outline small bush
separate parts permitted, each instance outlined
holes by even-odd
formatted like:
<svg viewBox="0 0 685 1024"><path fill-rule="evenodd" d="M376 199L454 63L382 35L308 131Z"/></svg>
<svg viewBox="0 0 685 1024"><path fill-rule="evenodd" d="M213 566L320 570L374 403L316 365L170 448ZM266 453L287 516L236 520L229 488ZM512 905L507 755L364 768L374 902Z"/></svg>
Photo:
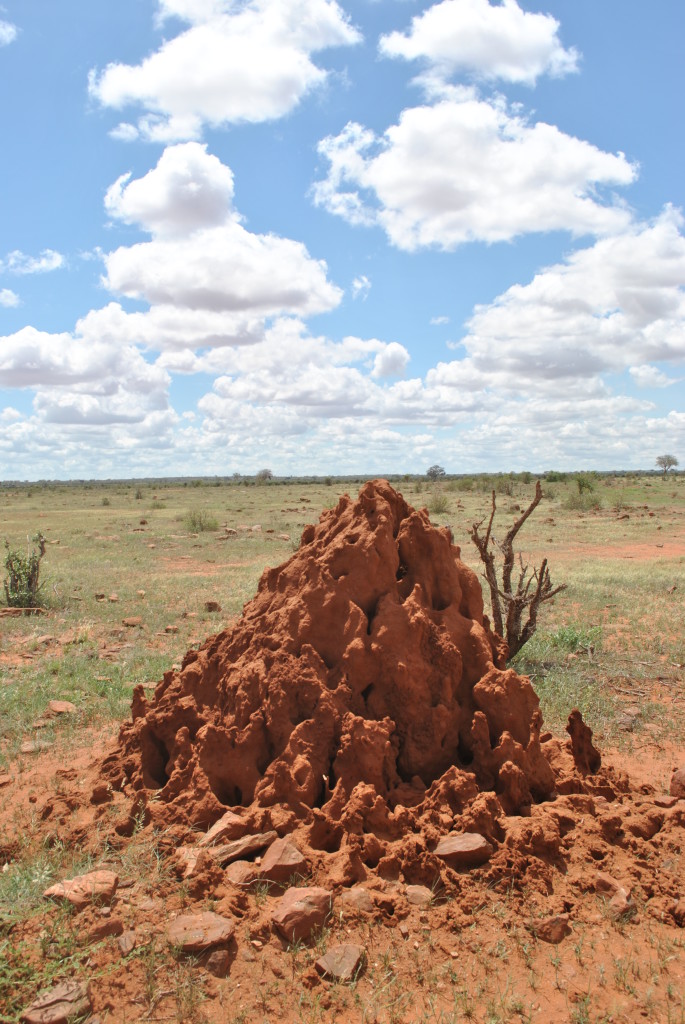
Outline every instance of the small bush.
<svg viewBox="0 0 685 1024"><path fill-rule="evenodd" d="M102 498L102 502L101 502L103 507L107 507L111 504L109 498L105 496L105 497Z"/></svg>
<svg viewBox="0 0 685 1024"><path fill-rule="evenodd" d="M435 492L432 497L429 504L429 511L433 514L440 514L445 513L448 509L448 500L446 496L439 492Z"/></svg>
<svg viewBox="0 0 685 1024"><path fill-rule="evenodd" d="M577 511L589 511L601 508L602 504L601 498L591 493L577 493L579 494L570 493L564 503L564 507L570 510Z"/></svg>
<svg viewBox="0 0 685 1024"><path fill-rule="evenodd" d="M189 533L197 533L216 530L218 527L218 520L204 509L199 510L189 510L184 517L184 524Z"/></svg>
<svg viewBox="0 0 685 1024"><path fill-rule="evenodd" d="M4 582L4 587L7 605L11 607L29 608L42 607L43 603L40 594L43 584L39 582L40 570L40 563L45 553L45 538L39 533L31 540L38 545L38 550L27 551L27 556L10 549L9 543L5 541L6 552L5 567L8 575Z"/></svg>
<svg viewBox="0 0 685 1024"><path fill-rule="evenodd" d="M143 491L139 488L138 488L135 493L135 499L138 500L142 500L143 496Z"/></svg>

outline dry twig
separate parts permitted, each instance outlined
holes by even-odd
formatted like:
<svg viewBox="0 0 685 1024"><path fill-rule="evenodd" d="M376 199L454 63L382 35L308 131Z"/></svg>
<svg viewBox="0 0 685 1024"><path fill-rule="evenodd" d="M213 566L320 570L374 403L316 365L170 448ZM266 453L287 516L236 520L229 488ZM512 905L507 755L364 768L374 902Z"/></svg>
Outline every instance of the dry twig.
<svg viewBox="0 0 685 1024"><path fill-rule="evenodd" d="M516 558L513 545L518 532L540 502L542 495L541 482L537 480L535 495L529 506L510 528L500 544L491 536L496 509L495 491L492 492L492 507L485 535L481 537L479 530L485 520L473 524L470 535L479 552L485 571L485 578L489 586L494 630L507 641L510 659L519 651L536 631L539 606L566 588L566 583L553 588L546 557L538 567L529 572L519 553L518 557L519 569L515 592L512 586L512 579ZM496 557L493 548L496 543L503 557L501 585L498 579ZM523 622L524 614L527 610L527 620Z"/></svg>

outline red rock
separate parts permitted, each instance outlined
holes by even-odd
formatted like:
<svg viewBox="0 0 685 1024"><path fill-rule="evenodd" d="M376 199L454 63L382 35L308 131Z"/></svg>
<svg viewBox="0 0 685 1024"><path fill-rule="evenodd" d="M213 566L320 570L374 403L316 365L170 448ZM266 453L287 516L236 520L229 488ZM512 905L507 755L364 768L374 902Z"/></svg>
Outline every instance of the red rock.
<svg viewBox="0 0 685 1024"><path fill-rule="evenodd" d="M118 885L119 879L115 873L105 870L97 870L73 878L64 880L48 888L43 894L45 898L61 899L66 900L79 910L92 902L100 902L109 903L113 897Z"/></svg>
<svg viewBox="0 0 685 1024"><path fill-rule="evenodd" d="M47 710L51 715L55 715L57 716L76 712L76 707L71 701L53 699L49 701Z"/></svg>
<svg viewBox="0 0 685 1024"><path fill-rule="evenodd" d="M252 882L256 876L256 868L253 863L246 861L239 860L233 862L227 866L224 874L226 879L235 885L240 886L245 886Z"/></svg>
<svg viewBox="0 0 685 1024"><path fill-rule="evenodd" d="M224 813L198 842L197 846L201 848L218 844L241 837L246 831L245 823L241 817L229 810Z"/></svg>
<svg viewBox="0 0 685 1024"><path fill-rule="evenodd" d="M669 791L670 795L680 799L685 798L685 767L682 767L675 770L672 775L670 782Z"/></svg>
<svg viewBox="0 0 685 1024"><path fill-rule="evenodd" d="M597 872L595 876L595 881L594 886L597 893L612 897L624 887L611 876L602 872Z"/></svg>
<svg viewBox="0 0 685 1024"><path fill-rule="evenodd" d="M572 931L569 922L569 915L566 913L551 916L541 921L535 922L534 930L537 937L551 944L558 944Z"/></svg>
<svg viewBox="0 0 685 1024"><path fill-rule="evenodd" d="M141 626L142 624L142 617L138 616L130 616L122 619L122 624L127 627L131 628Z"/></svg>
<svg viewBox="0 0 685 1024"><path fill-rule="evenodd" d="M232 861L241 859L259 851L273 842L277 837L277 833L273 831L246 836L228 843L213 847L208 851L217 862L224 866Z"/></svg>
<svg viewBox="0 0 685 1024"><path fill-rule="evenodd" d="M669 809L676 805L678 798L675 796L659 795L654 798L654 804L658 807L664 809Z"/></svg>
<svg viewBox="0 0 685 1024"><path fill-rule="evenodd" d="M611 898L607 906L609 915L613 920L627 919L636 915L637 909L633 902L629 892L624 888L620 888Z"/></svg>
<svg viewBox="0 0 685 1024"><path fill-rule="evenodd" d="M109 937L114 937L121 936L124 931L123 922L118 918L113 918L109 919L105 919L88 930L87 936L90 943L97 942Z"/></svg>
<svg viewBox="0 0 685 1024"><path fill-rule="evenodd" d="M325 954L315 962L315 970L325 978L340 982L347 982L357 977L364 957L364 948L354 944L348 943L331 947Z"/></svg>
<svg viewBox="0 0 685 1024"><path fill-rule="evenodd" d="M419 907L426 907L430 905L432 901L433 895L430 889L422 885L407 885L405 892L408 902Z"/></svg>
<svg viewBox="0 0 685 1024"><path fill-rule="evenodd" d="M288 882L294 875L305 876L308 871L307 861L293 840L289 837L284 837L273 842L263 857L262 862L257 870L257 874L260 879L276 882Z"/></svg>
<svg viewBox="0 0 685 1024"><path fill-rule="evenodd" d="M167 937L169 944L180 949L185 953L199 953L217 946L224 945L232 939L235 931L234 921L209 911L198 913L184 914L171 921L167 929Z"/></svg>
<svg viewBox="0 0 685 1024"><path fill-rule="evenodd" d="M321 887L294 887L287 890L278 902L271 915L272 924L288 942L292 943L309 937L313 930L322 928L331 912L331 893Z"/></svg>
<svg viewBox="0 0 685 1024"><path fill-rule="evenodd" d="M208 957L205 965L208 971L216 977L222 978L226 977L229 971L231 959L228 950L222 949L216 949Z"/></svg>
<svg viewBox="0 0 685 1024"><path fill-rule="evenodd" d="M90 1012L92 1006L87 985L74 980L70 980L60 984L49 990L41 993L22 1014L20 1020L25 1024L65 1024Z"/></svg>
<svg viewBox="0 0 685 1024"><path fill-rule="evenodd" d="M123 957L124 956L129 955L136 947L137 943L137 939L135 931L131 930L126 931L119 937L118 942L119 949Z"/></svg>
<svg viewBox="0 0 685 1024"><path fill-rule="evenodd" d="M361 886L355 886L348 890L344 890L341 895L341 902L344 910L363 913L372 913L374 910L374 903L368 890Z"/></svg>
<svg viewBox="0 0 685 1024"><path fill-rule="evenodd" d="M25 754L36 753L49 749L55 745L52 741L40 739L25 741L21 744L20 751Z"/></svg>
<svg viewBox="0 0 685 1024"><path fill-rule="evenodd" d="M434 852L452 868L472 868L483 864L489 859L494 851L492 846L485 837L477 833L463 832L465 833L447 835L440 840Z"/></svg>

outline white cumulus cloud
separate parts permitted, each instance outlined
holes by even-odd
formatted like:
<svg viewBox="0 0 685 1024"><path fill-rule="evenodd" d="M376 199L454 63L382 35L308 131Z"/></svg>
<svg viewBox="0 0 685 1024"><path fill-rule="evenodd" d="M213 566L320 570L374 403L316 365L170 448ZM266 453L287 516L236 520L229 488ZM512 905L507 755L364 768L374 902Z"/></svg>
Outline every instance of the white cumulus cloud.
<svg viewBox="0 0 685 1024"><path fill-rule="evenodd" d="M603 376L630 371L638 384L650 380L650 386L666 383L650 363L681 363L685 358L685 238L681 232L683 217L668 206L653 223L632 225L623 233L597 241L593 246L575 251L564 260L537 273L529 284L511 286L491 304L477 307L461 342L467 354L465 359L439 365L428 373L427 382L455 387L489 387L530 396L531 389L557 395L561 384L567 397L574 388L584 395L609 396Z"/></svg>
<svg viewBox="0 0 685 1024"><path fill-rule="evenodd" d="M169 147L161 156L156 168L140 179L120 178L107 193L107 206L111 215L138 224L153 235L153 240L119 248L104 257L106 269L105 284L110 291L156 305L222 313L270 317L286 313L308 315L332 309L341 301L342 291L327 280L327 264L311 257L303 243L273 235L255 235L242 226L232 206L232 172L196 142Z"/></svg>
<svg viewBox="0 0 685 1024"><path fill-rule="evenodd" d="M4 261L0 259L0 272L8 272L20 275L25 275L50 272L62 268L66 265L65 257L60 253L51 249L44 249L36 258L25 254L19 250L14 250L7 255Z"/></svg>
<svg viewBox="0 0 685 1024"><path fill-rule="evenodd" d="M0 20L0 46L8 45L16 39L17 35L17 29L15 25L4 20Z"/></svg>
<svg viewBox="0 0 685 1024"><path fill-rule="evenodd" d="M335 0L253 0L237 5L231 1L194 3L161 1L160 15L173 15L189 23L190 27L165 42L139 65L109 64L102 73L91 72L90 93L104 105L118 109L133 104L145 108L135 130L144 138L165 142L199 137L204 124L215 127L231 123L269 121L286 115L311 90L325 82L327 73L313 62L312 55L326 48L357 43L361 37ZM133 137L131 125L119 126L118 138Z"/></svg>
<svg viewBox="0 0 685 1024"><path fill-rule="evenodd" d="M0 291L0 305L9 308L18 306L20 302L19 296L11 290L3 287Z"/></svg>
<svg viewBox="0 0 685 1024"><path fill-rule="evenodd" d="M678 382L678 380L670 377L654 366L649 364L641 364L643 365L630 367L629 372L638 387L643 388L663 388L668 387Z"/></svg>
<svg viewBox="0 0 685 1024"><path fill-rule="evenodd" d="M601 201L600 186L627 185L635 179L637 169L621 154L609 154L544 122L532 124L508 111L503 102L490 102L468 95L404 110L399 120L380 137L358 124L349 123L340 134L320 141L319 150L329 163L328 177L313 186L313 201L354 224L379 224L396 247L409 251L429 246L450 250L469 241L498 242L533 232L568 230L576 234L603 234L622 230L630 221L629 213L616 200Z"/></svg>
<svg viewBox="0 0 685 1024"><path fill-rule="evenodd" d="M396 31L381 37L379 47L382 54L388 57L427 61L441 77L465 71L477 77L533 85L538 77L546 73L557 77L576 70L579 54L573 49L563 49L558 36L559 23L550 15L523 11L514 0L506 0L496 5L484 0L443 0L412 19L411 29L406 33Z"/></svg>
<svg viewBox="0 0 685 1024"><path fill-rule="evenodd" d="M110 215L127 223L139 225L147 231L158 236L186 235L200 228L223 224L231 214L233 195L233 173L217 157L207 153L207 147L194 141L169 147L163 152L155 168L139 179L131 180L131 174L124 174L108 189L105 198L105 206Z"/></svg>

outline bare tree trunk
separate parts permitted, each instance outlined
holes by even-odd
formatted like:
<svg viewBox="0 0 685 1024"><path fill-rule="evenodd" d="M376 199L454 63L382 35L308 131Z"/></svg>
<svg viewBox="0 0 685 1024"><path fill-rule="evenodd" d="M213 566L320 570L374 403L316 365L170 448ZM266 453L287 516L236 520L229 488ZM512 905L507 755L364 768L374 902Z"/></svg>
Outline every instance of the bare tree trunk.
<svg viewBox="0 0 685 1024"><path fill-rule="evenodd" d="M516 558L513 545L518 532L540 502L542 497L541 483L537 480L535 496L528 507L509 529L501 543L495 541L491 534L496 511L495 491L492 492L492 507L485 535L481 537L479 530L485 520L473 524L470 535L479 552L490 593L493 625L496 632L506 640L509 650L508 658L512 659L536 631L539 606L566 588L565 583L553 588L546 557L539 568L534 568L531 573L518 555L519 569L515 592L512 586L512 579ZM498 579L497 564L494 548L496 543L502 557L501 586ZM527 611L527 617L524 624L523 619Z"/></svg>

